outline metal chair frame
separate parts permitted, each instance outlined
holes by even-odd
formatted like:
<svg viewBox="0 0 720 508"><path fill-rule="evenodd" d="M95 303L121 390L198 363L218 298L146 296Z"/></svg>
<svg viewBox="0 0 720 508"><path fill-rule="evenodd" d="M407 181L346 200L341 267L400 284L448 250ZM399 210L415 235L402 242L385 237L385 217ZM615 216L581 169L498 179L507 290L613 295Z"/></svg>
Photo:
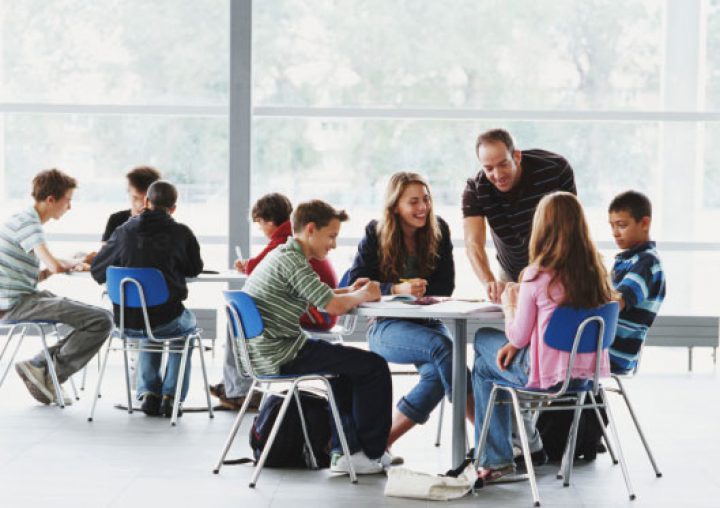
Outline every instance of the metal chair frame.
<svg viewBox="0 0 720 508"><path fill-rule="evenodd" d="M142 284L135 278L127 276L120 280L120 324L114 331L109 340L99 373L95 394L88 421L93 422L97 401L101 396L100 391L110 351L123 351L128 414L133 414L133 408L130 383L128 351L149 352L159 354L166 352L170 354L182 354L174 400L171 422L172 427L177 424L181 390L184 380L187 357L192 343L199 352L201 363L208 413L209 418L214 418L213 408L211 403L203 347L200 338L202 330L197 328L187 335L176 337L157 337L153 334L149 319L145 294ZM144 320L145 336L151 345L143 347L141 342L144 338L129 337L125 336L125 325L126 285L133 285L138 293ZM172 348L178 341L182 339L182 349ZM113 346L113 339L118 339L122 342L122 346ZM162 349L157 348L162 345Z"/></svg>
<svg viewBox="0 0 720 508"><path fill-rule="evenodd" d="M7 339L5 345L0 353L0 361L1 363L14 337L19 333L17 343L0 380L0 388L7 376L17 354L28 329L35 330L41 341L48 372L52 380L55 394L55 403L61 408L65 408L64 397L63 399L61 388L48 347L46 337L48 335L55 335L59 340L59 333L57 328L58 322L47 320L36 320L32 321L22 320L0 320L0 328L8 328L11 330L5 335ZM69 379L75 400L79 400L77 389L71 376ZM48 332L45 331L45 327L50 328Z"/></svg>
<svg viewBox="0 0 720 508"><path fill-rule="evenodd" d="M562 479L564 488L570 485L580 416L583 409L593 409L599 421L605 441L609 445L610 441L600 414L599 408L605 408L608 419L608 423L617 451L617 460L613 448L607 447L615 463L619 461L630 500L634 500L636 496L633 489L622 450L613 414L605 396L605 390L599 381L601 355L610 344L605 345L603 340L606 326L605 319L596 315L585 318L578 326L571 348L566 376L560 388L555 391L545 391L527 390L522 387L512 386L495 383L491 392L487 409L484 418L475 463L476 469L486 444L490 419L496 404L512 404L514 414L522 446L523 455L527 458L531 456L522 413L523 409L533 411L561 411L574 410L574 415L557 478ZM591 388L575 389L571 387L573 369L581 340L587 326L592 323L597 323L598 332L596 337L595 366ZM527 473L535 506L540 506L540 499L532 460L526 460ZM496 401L497 395L499 391L508 392L511 401ZM572 406L546 406L553 401L573 402ZM597 402L597 394L602 396L603 402ZM617 323L607 323L614 329ZM615 302L605 305L617 305ZM585 401L588 396L591 402Z"/></svg>
<svg viewBox="0 0 720 508"><path fill-rule="evenodd" d="M295 398L299 413L306 448L313 468L317 469L317 462L313 452L300 399L298 388L300 384L310 381L319 381L325 386L331 411L344 455L349 458L350 452L330 382L335 376L323 374L310 374L297 376L289 375L266 376L257 374L253 368L246 342L256 337L247 337L240 314L229 296L235 293L242 293L252 298L241 291L224 291L227 303L226 310L228 317L228 332L231 336L236 362L240 352L240 360L245 371L251 376L253 381L243 404L234 422L213 472L218 475L222 465L228 463L226 457L238 432L254 392L258 391L263 393L263 400L270 393L283 396L270 388L274 385L291 383L290 387L283 398L283 402L264 448L251 477L249 487L254 489L286 413L291 399ZM357 477L352 464L348 460L351 483L357 483ZM258 312L256 306L253 312ZM258 313L257 318L262 321Z"/></svg>

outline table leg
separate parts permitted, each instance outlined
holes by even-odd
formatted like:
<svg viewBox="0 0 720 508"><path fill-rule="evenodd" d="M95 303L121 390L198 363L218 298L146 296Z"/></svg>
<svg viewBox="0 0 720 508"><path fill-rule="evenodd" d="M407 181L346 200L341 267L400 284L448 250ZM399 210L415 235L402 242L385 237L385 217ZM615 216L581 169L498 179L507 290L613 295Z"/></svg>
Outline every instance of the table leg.
<svg viewBox="0 0 720 508"><path fill-rule="evenodd" d="M452 467L457 467L464 460L466 453L466 437L465 412L467 393L466 385L467 381L466 347L467 343L467 321L463 319L456 319L453 352L452 429Z"/></svg>

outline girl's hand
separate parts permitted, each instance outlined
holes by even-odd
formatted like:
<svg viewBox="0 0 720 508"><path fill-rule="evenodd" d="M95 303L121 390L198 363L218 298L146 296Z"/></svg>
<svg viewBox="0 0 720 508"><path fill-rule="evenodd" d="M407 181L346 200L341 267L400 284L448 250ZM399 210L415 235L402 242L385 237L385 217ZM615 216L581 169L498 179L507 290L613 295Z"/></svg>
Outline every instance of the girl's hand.
<svg viewBox="0 0 720 508"><path fill-rule="evenodd" d="M427 282L425 279L417 278L404 280L400 284L395 284L392 288L392 294L407 294L419 298L425 295L427 286Z"/></svg>
<svg viewBox="0 0 720 508"><path fill-rule="evenodd" d="M515 283L507 283L501 296L501 302L503 306L507 306L513 308L517 306L518 295L519 291L519 284Z"/></svg>
<svg viewBox="0 0 720 508"><path fill-rule="evenodd" d="M244 273L247 266L248 262L247 260L237 259L236 260L234 264L235 267L238 272Z"/></svg>
<svg viewBox="0 0 720 508"><path fill-rule="evenodd" d="M370 280L370 279L365 277L361 277L361 278L356 279L352 285L351 286L351 290L355 291L356 290L360 289L367 284Z"/></svg>
<svg viewBox="0 0 720 508"><path fill-rule="evenodd" d="M505 344L498 352L496 361L498 368L502 371L506 370L511 363L517 353L518 349L510 343Z"/></svg>

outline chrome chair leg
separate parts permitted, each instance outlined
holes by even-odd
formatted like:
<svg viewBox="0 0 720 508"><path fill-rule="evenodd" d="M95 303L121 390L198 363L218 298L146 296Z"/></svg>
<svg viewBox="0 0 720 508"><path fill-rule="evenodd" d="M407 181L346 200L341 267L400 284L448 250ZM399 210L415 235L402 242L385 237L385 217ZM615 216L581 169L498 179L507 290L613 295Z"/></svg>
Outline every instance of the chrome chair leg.
<svg viewBox="0 0 720 508"><path fill-rule="evenodd" d="M540 506L540 499L534 469L531 458L531 452L524 422L523 413L515 390L511 389L506 389L512 400L512 406L517 425L519 435L521 443L523 454L525 458L526 469L530 483L534 506Z"/></svg>
<svg viewBox="0 0 720 508"><path fill-rule="evenodd" d="M634 500L636 496L633 489L622 450L620 441L613 415L607 396L602 386L600 389L600 394L604 401L610 429L616 444L617 454L622 471L629 497L630 500Z"/></svg>
<svg viewBox="0 0 720 508"><path fill-rule="evenodd" d="M171 424L174 427L177 423L178 413L179 409L182 386L184 382L185 374L185 370L187 363L187 358L189 353L189 349L191 338L189 334L184 341L183 350L181 354L180 367L176 386L172 413ZM176 353L171 353L168 349L168 354L178 354Z"/></svg>
<svg viewBox="0 0 720 508"><path fill-rule="evenodd" d="M442 400L441 398L439 413L439 418L437 431L435 443L435 447L439 447L441 444L441 436L442 432L443 420L445 405L445 397L444 394Z"/></svg>
<svg viewBox="0 0 720 508"><path fill-rule="evenodd" d="M641 428L640 424L621 379L616 376L612 376L618 386L620 394L625 402L631 417L640 437L655 473L658 478L662 477L662 474L658 467L645 436Z"/></svg>
<svg viewBox="0 0 720 508"><path fill-rule="evenodd" d="M96 388L92 403L91 411L87 421L92 422L94 417L97 401L101 396L100 392L101 388L102 381L106 370L108 358L112 347L112 343L113 337L108 338L108 345L100 369Z"/></svg>
<svg viewBox="0 0 720 508"><path fill-rule="evenodd" d="M13 364L14 360L21 345L25 333L22 327L21 333L18 337L17 343L13 352L10 358L0 381L0 387L1 387L5 379ZM0 356L0 362L5 354L15 333L16 325L13 325L7 337L8 337L6 344Z"/></svg>
<svg viewBox="0 0 720 508"><path fill-rule="evenodd" d="M610 456L613 464L617 466L618 462L605 427L605 423L598 407L596 399L592 391L591 390L588 394L592 403L594 406L594 412L596 416L597 420L602 432L604 442Z"/></svg>
<svg viewBox="0 0 720 508"><path fill-rule="evenodd" d="M348 459L349 474L351 483L355 484L358 482L354 467L352 463L349 459L351 455L346 436L334 395L330 382L327 378L323 378L324 384L326 385L331 412L333 417L343 453Z"/></svg>
<svg viewBox="0 0 720 508"><path fill-rule="evenodd" d="M80 400L78 393L78 391L73 378L72 375L68 380L70 383L73 394L74 397L76 401Z"/></svg>
<svg viewBox="0 0 720 508"><path fill-rule="evenodd" d="M209 418L214 418L214 414L211 400L210 396L208 379L207 374L207 370L205 362L205 356L204 349L202 344L202 340L196 336L195 339L195 344L200 353L200 357L201 367L204 384L204 389L207 405Z"/></svg>
<svg viewBox="0 0 720 508"><path fill-rule="evenodd" d="M296 388L293 393L294 398L297 406L299 416L306 447L311 461L311 467L313 470L317 470L318 466L316 458L313 450L312 445L307 428L306 422L303 409L302 410L301 400L298 389Z"/></svg>
<svg viewBox="0 0 720 508"><path fill-rule="evenodd" d="M297 381L294 381L291 387L288 391L279 410L276 420L273 425L262 453L252 474L249 486L250 488L254 488L261 472L263 468L269 452L273 445L281 424L285 416L294 392L297 386Z"/></svg>
<svg viewBox="0 0 720 508"><path fill-rule="evenodd" d="M587 391L578 394L577 403L578 407L576 407L574 414L574 418L570 440L570 446L567 455L566 467L564 475L563 484L564 487L569 487L571 479L578 432L580 417L582 413Z"/></svg>
<svg viewBox="0 0 720 508"><path fill-rule="evenodd" d="M46 363L47 371L50 375L54 388L56 400L56 404L63 408L65 407L64 399L60 388L60 384L57 377L54 364L47 345L44 331L41 325L35 325L40 336Z"/></svg>
<svg viewBox="0 0 720 508"><path fill-rule="evenodd" d="M238 431L241 425L244 416L249 406L251 397L256 389L257 382L253 380L247 395L235 420L226 441L216 466L213 470L213 474L218 474L232 445Z"/></svg>
<svg viewBox="0 0 720 508"><path fill-rule="evenodd" d="M124 368L126 389L127 401L127 410L129 414L133 414L133 401L131 396L130 375L129 369L128 350L128 346L126 338L119 338L122 342L123 346L123 352Z"/></svg>

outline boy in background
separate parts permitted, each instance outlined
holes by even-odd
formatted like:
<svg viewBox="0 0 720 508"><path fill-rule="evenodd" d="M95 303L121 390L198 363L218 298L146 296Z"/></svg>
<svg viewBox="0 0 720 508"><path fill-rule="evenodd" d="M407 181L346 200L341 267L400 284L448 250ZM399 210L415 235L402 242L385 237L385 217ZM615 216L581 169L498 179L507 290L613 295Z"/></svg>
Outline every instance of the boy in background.
<svg viewBox="0 0 720 508"><path fill-rule="evenodd" d="M615 339L609 350L612 372L616 374L630 373L636 368L641 349L650 327L654 321L665 295L666 285L665 277L657 251L655 242L650 240L650 229L652 217L651 201L642 193L630 190L617 195L610 204L608 209L610 225L616 244L623 251L616 255L612 273L613 284L620 295L620 315Z"/></svg>

